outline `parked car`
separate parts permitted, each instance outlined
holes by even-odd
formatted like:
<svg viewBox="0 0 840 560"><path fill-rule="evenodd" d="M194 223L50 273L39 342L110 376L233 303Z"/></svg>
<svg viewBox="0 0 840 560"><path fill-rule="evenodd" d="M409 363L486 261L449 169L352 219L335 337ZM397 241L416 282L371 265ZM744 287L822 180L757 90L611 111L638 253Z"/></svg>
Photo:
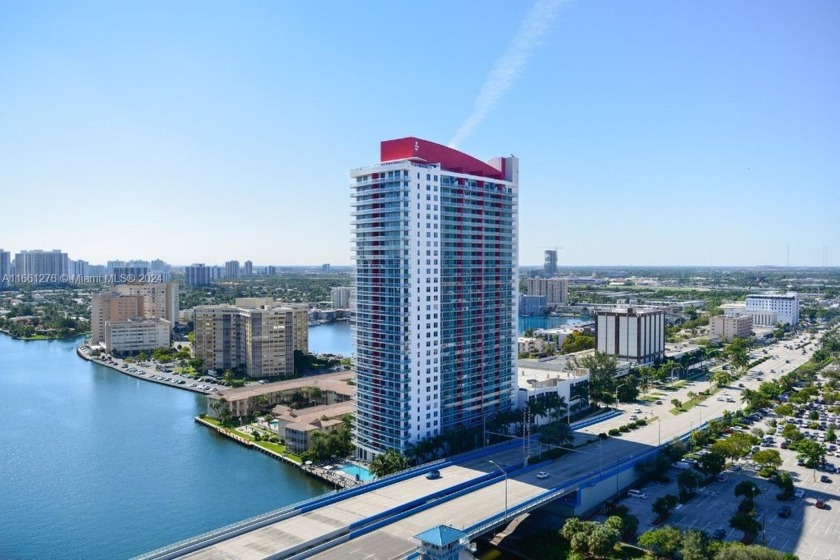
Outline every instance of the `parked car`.
<svg viewBox="0 0 840 560"><path fill-rule="evenodd" d="M830 483L831 481L831 480L827 475L823 475L820 477L820 481L824 483Z"/></svg>
<svg viewBox="0 0 840 560"><path fill-rule="evenodd" d="M782 506L784 507L780 508L778 513L779 517L786 518L790 517L790 516L792 512L792 507L790 506Z"/></svg>
<svg viewBox="0 0 840 560"><path fill-rule="evenodd" d="M541 471L537 473L537 478L540 479L546 479L550 476L548 472L542 471Z"/></svg>
<svg viewBox="0 0 840 560"><path fill-rule="evenodd" d="M426 474L426 478L430 480L440 479L441 475L439 471L437 470L433 470Z"/></svg>
<svg viewBox="0 0 840 560"><path fill-rule="evenodd" d="M827 509L827 505L825 500L819 499L817 500L816 501L815 506L819 509Z"/></svg>
<svg viewBox="0 0 840 560"><path fill-rule="evenodd" d="M716 539L723 539L726 534L726 529L722 527L718 527L713 533L713 538Z"/></svg>

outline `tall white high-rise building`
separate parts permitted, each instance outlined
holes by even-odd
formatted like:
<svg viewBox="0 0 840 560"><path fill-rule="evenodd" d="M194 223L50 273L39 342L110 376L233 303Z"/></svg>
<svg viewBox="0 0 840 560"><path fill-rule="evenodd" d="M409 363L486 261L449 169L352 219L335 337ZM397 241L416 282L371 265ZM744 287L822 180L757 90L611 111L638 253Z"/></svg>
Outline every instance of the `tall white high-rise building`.
<svg viewBox="0 0 840 560"><path fill-rule="evenodd" d="M486 163L459 151L414 137L381 142L380 163L351 171L356 282L355 365L357 376L357 409L356 444L359 457L367 460L388 449L403 451L413 442L458 428L473 426L515 405L516 389L518 258L518 160L514 157L498 157Z"/></svg>
<svg viewBox="0 0 840 560"><path fill-rule="evenodd" d="M24 283L47 283L66 282L69 274L69 261L67 253L57 250L47 251L37 250L21 251L15 255L15 274L20 277L31 278Z"/></svg>
<svg viewBox="0 0 840 560"><path fill-rule="evenodd" d="M201 263L200 263L185 267L185 284L189 286L196 286L209 285L211 282L212 267L208 267Z"/></svg>
<svg viewBox="0 0 840 560"><path fill-rule="evenodd" d="M350 309L350 299L352 288L344 286L331 287L331 300L333 309Z"/></svg>
<svg viewBox="0 0 840 560"><path fill-rule="evenodd" d="M799 307L798 294L794 292L790 292L785 294L771 294L749 295L746 298L746 304L745 308L747 312L772 312L776 313L778 322L795 325L799 322Z"/></svg>

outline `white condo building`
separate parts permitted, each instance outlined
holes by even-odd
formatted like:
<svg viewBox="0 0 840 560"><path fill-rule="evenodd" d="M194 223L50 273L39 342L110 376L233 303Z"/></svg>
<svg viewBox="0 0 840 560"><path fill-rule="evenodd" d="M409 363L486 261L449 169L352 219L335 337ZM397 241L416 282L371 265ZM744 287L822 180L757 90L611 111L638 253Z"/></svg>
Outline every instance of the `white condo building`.
<svg viewBox="0 0 840 560"><path fill-rule="evenodd" d="M518 260L518 160L514 157L498 157L487 163L453 149L417 138L411 137L381 142L380 163L352 171L353 230L356 270L355 368L357 373L357 412L356 441L358 455L367 461L389 448L404 452L411 443L461 427L472 426L515 405L516 389Z"/></svg>
<svg viewBox="0 0 840 560"><path fill-rule="evenodd" d="M799 320L799 307L798 294L791 292L784 294L771 294L749 295L746 298L746 303L745 308L747 312L774 312L777 316L777 321L795 326Z"/></svg>
<svg viewBox="0 0 840 560"><path fill-rule="evenodd" d="M331 288L331 301L333 309L350 309L350 303L352 287L340 286Z"/></svg>

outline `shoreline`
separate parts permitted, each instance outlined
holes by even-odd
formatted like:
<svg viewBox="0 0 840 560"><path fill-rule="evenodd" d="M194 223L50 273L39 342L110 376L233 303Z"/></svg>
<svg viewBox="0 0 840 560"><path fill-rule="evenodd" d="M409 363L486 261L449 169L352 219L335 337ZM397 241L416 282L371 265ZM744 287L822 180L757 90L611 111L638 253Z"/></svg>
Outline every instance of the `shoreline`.
<svg viewBox="0 0 840 560"><path fill-rule="evenodd" d="M262 452L275 459L284 461L290 465L297 467L302 472L326 484L334 486L338 489L352 488L361 484L347 476L334 474L330 469L326 469L316 466L300 463L282 454L279 454L256 444L252 441L228 429L211 423L198 416L193 419L198 423L217 432L219 434L235 441L246 447Z"/></svg>
<svg viewBox="0 0 840 560"><path fill-rule="evenodd" d="M92 357L82 351L85 345L80 345L76 347L76 355L83 359L101 366L106 367L136 379L155 383L170 387L188 391L200 394L207 396L213 393L212 391L204 390L203 389L190 387L186 385L181 385L163 380L159 380L149 377L149 371L144 376L137 373L129 372L127 368L122 368L120 364L111 364L101 360ZM160 373L154 373L151 375L160 375ZM118 358L111 358L122 362Z"/></svg>
<svg viewBox="0 0 840 560"><path fill-rule="evenodd" d="M0 329L0 333L1 333L15 340L28 342L29 341L43 341L64 340L68 340L89 335L91 331L64 336L55 336L53 337L39 336L27 338L22 338L11 334L8 330Z"/></svg>

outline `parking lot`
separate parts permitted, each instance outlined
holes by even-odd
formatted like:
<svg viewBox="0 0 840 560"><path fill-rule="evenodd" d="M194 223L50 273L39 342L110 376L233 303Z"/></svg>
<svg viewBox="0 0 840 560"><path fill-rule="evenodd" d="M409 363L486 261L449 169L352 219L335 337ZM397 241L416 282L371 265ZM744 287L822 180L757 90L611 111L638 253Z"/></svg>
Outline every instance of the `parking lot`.
<svg viewBox="0 0 840 560"><path fill-rule="evenodd" d="M798 496L789 501L779 501L776 496L779 492L778 486L759 476L750 460L742 460L724 473L725 481L715 481L699 489L696 496L673 511L666 523L684 529L695 529L704 531L711 536L722 529L724 540L736 541L742 538L742 532L729 528L729 519L735 514L741 498L735 496L734 489L739 482L750 480L757 484L761 492L755 501L757 512L756 518L765 528L756 541L776 549L795 553L803 560L840 559L840 494L840 475L823 472L797 465L796 452L777 447L781 438L777 436L775 445L763 447L778 449L783 460L782 469L791 473ZM650 508L656 499L667 494L679 495L676 479L680 471L672 468L668 473L671 483L650 482L642 489L647 498L626 497L621 501L639 520L639 533L655 528L653 522L656 516ZM769 432L773 431L767 422L772 416L753 425ZM778 515L783 506L791 506L789 518ZM815 506L817 499L826 501L827 509L819 509ZM837 458L826 456L828 463L840 463ZM824 474L831 482L819 481Z"/></svg>

